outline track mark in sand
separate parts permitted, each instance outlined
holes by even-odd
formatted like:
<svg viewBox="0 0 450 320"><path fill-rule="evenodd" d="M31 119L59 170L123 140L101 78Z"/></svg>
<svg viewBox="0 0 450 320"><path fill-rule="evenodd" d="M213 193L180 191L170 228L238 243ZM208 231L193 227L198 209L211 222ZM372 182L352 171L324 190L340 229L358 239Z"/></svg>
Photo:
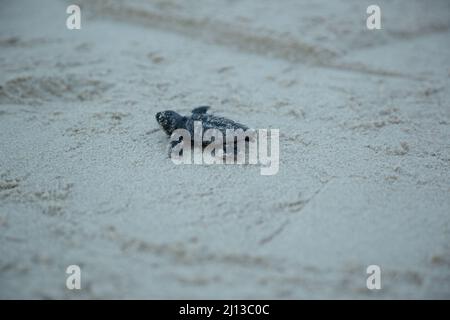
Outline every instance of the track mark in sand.
<svg viewBox="0 0 450 320"><path fill-rule="evenodd" d="M343 124L342 127L357 131L359 130L365 132L363 131L374 130L378 130L384 127L386 127L392 125L397 125L403 123L403 122L404 121L397 117L389 117L391 118L373 120L365 122L349 123L348 122Z"/></svg>
<svg viewBox="0 0 450 320"><path fill-rule="evenodd" d="M450 29L450 24L446 23L441 23L439 24L434 24L429 26L423 27L419 29L413 30L405 29L407 30L391 30L387 32L397 41L400 40L406 41L426 36L448 32Z"/></svg>
<svg viewBox="0 0 450 320"><path fill-rule="evenodd" d="M402 73L390 70L386 70L377 68L372 68L366 65L358 63L340 63L329 61L327 61L322 63L318 63L317 66L318 67L343 71L377 76L384 77L406 79L416 81L423 81L427 78L408 74Z"/></svg>
<svg viewBox="0 0 450 320"><path fill-rule="evenodd" d="M150 135L155 133L161 130L158 128L154 129L153 129L146 132L147 135Z"/></svg>
<svg viewBox="0 0 450 320"><path fill-rule="evenodd" d="M191 265L212 263L216 263L244 267L268 269L277 269L279 264L263 256L259 256L242 253L220 253L213 251L198 248L187 244L189 242L156 243L128 236L119 232L114 226L109 226L102 234L106 240L115 242L124 253L129 252L145 254L147 253L160 258L172 259L177 263L185 265Z"/></svg>
<svg viewBox="0 0 450 320"><path fill-rule="evenodd" d="M45 102L58 100L67 101L86 101L93 100L99 97L113 85L109 84L100 80L81 77L76 75L66 75L62 77L58 76L39 77L35 76L22 76L11 79L0 85L0 104L42 105Z"/></svg>
<svg viewBox="0 0 450 320"><path fill-rule="evenodd" d="M12 180L10 180L0 181L0 191L6 190L10 190L15 188L18 187L18 180L16 179Z"/></svg>
<svg viewBox="0 0 450 320"><path fill-rule="evenodd" d="M307 147L311 145L312 141L310 140L305 141L302 135L300 134L296 134L288 135L284 133L280 133L280 138L285 144L290 145L296 145L300 144L304 146L305 147Z"/></svg>
<svg viewBox="0 0 450 320"><path fill-rule="evenodd" d="M312 196L305 200L301 199L297 201L278 204L278 208L285 209L291 212L299 212L303 210L306 205L320 193L324 190L325 187L332 181L334 177L325 182L323 184ZM284 231L285 227L289 224L289 220L284 221L278 228L268 235L262 238L259 242L260 245L264 245L271 241L280 234Z"/></svg>
<svg viewBox="0 0 450 320"><path fill-rule="evenodd" d="M286 202L279 205L280 208L286 209L291 212L297 212L301 211L308 201L309 200L297 200L299 201L290 202Z"/></svg>
<svg viewBox="0 0 450 320"><path fill-rule="evenodd" d="M74 150L90 141L85 137L97 137L101 134L127 134L129 127L124 125L123 120L130 116L130 113L125 113L117 111L111 112L101 112L93 114L88 121L79 121L76 125L66 129L64 135L77 138L78 146L67 150L69 151Z"/></svg>
<svg viewBox="0 0 450 320"><path fill-rule="evenodd" d="M17 199L20 195L21 191L20 190L20 185L22 181L25 178L19 177L12 178L8 172L0 174L0 200L13 199Z"/></svg>
<svg viewBox="0 0 450 320"><path fill-rule="evenodd" d="M289 116L287 117L295 118L301 120L305 119L305 113L303 109L299 108L300 109L290 109L283 115Z"/></svg>
<svg viewBox="0 0 450 320"><path fill-rule="evenodd" d="M410 150L409 144L407 142L403 141L401 141L398 147L393 147L389 146L385 147L380 146L366 145L367 148L375 152L376 153L384 152L385 155L392 156L403 156L407 154Z"/></svg>
<svg viewBox="0 0 450 320"><path fill-rule="evenodd" d="M331 177L331 178L324 182L321 187L312 194L309 198L305 199L300 199L296 201L292 202L285 202L278 204L277 208L282 209L286 209L291 212L298 212L302 211L307 204L312 200L320 193L324 190L324 189L334 178L335 177Z"/></svg>
<svg viewBox="0 0 450 320"><path fill-rule="evenodd" d="M151 60L153 64L160 64L164 62L165 62L165 58L161 55L155 52L151 52L147 54L147 57Z"/></svg>
<svg viewBox="0 0 450 320"><path fill-rule="evenodd" d="M93 114L93 118L101 120L105 120L103 119L109 120L110 124L116 125L120 124L123 119L131 115L129 114L131 113L126 113L117 111L111 112L107 111L109 112L100 112Z"/></svg>
<svg viewBox="0 0 450 320"><path fill-rule="evenodd" d="M210 21L207 19L196 19L179 15L163 14L161 13L125 5L115 6L113 4L96 1L97 9L99 13L118 19L145 25L162 30L171 32L209 43L213 43L260 55L271 56L295 62L310 62L327 60L336 56L336 53L328 49L305 43L299 40L273 36L264 35L248 30L244 32L242 27L227 23L218 21Z"/></svg>
<svg viewBox="0 0 450 320"><path fill-rule="evenodd" d="M232 66L226 66L222 67L218 69L216 69L216 72L220 74L229 72L233 70L235 68Z"/></svg>
<svg viewBox="0 0 450 320"><path fill-rule="evenodd" d="M14 37L4 38L0 39L0 47L7 48L11 48L16 47L20 48L29 47L34 47L38 45L50 44L55 43L61 43L62 41L61 39L57 39L37 38L29 39L25 40L18 37L12 36Z"/></svg>
<svg viewBox="0 0 450 320"><path fill-rule="evenodd" d="M399 147L393 148L387 148L386 150L386 154L388 155L401 156L405 155L409 152L410 148L408 144L409 143L402 141L404 142L401 142Z"/></svg>
<svg viewBox="0 0 450 320"><path fill-rule="evenodd" d="M373 130L377 131L385 127L394 126L405 123L405 117L400 114L398 108L388 108L384 109L379 112L374 116L370 116L370 118L365 117L361 117L357 120L346 121L342 124L340 126L345 129L350 129L350 130L366 132L366 131ZM361 118L365 118L364 120Z"/></svg>
<svg viewBox="0 0 450 320"><path fill-rule="evenodd" d="M263 245L273 240L273 238L274 238L281 233L289 222L290 221L285 221L283 224L270 234L267 236L261 239L259 242L260 245Z"/></svg>
<svg viewBox="0 0 450 320"><path fill-rule="evenodd" d="M187 276L183 275L175 275L175 279L181 284L185 286L187 285L190 286L206 286L211 284L215 285L222 280L221 276L219 275L208 276L196 275Z"/></svg>
<svg viewBox="0 0 450 320"><path fill-rule="evenodd" d="M0 174L0 200L5 201L10 201L16 203L25 203L34 204L38 206L44 214L51 216L60 215L65 207L65 202L70 196L73 184L69 183L63 183L62 181L58 181L57 186L53 188L42 187L31 187L24 184L25 178L10 178L7 173Z"/></svg>
<svg viewBox="0 0 450 320"><path fill-rule="evenodd" d="M206 19L195 19L191 17L157 12L147 9L134 7L124 4L118 5L96 1L94 5L99 13L121 20L170 32L201 41L227 47L254 54L276 58L295 63L306 63L318 67L385 77L401 78L420 81L425 80L424 78L392 71L375 68L360 64L337 63L333 60L339 57L338 53L327 48L305 42L300 39L273 34L262 34L255 30L246 29L239 25ZM288 82L287 86L294 85Z"/></svg>
<svg viewBox="0 0 450 320"><path fill-rule="evenodd" d="M39 204L44 214L50 216L54 216L61 215L65 206L65 202L70 195L73 186L74 185L70 183L61 185L58 182L58 187L56 188L40 190L35 192L31 193L31 197Z"/></svg>

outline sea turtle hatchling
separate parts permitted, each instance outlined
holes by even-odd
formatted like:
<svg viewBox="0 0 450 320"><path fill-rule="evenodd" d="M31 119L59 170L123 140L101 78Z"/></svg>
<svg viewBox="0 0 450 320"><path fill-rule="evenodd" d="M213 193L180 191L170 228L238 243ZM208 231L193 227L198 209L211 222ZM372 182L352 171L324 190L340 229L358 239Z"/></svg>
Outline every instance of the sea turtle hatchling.
<svg viewBox="0 0 450 320"><path fill-rule="evenodd" d="M207 113L209 106L201 106L192 110L192 114L188 116L183 116L173 111L169 110L156 113L156 120L167 135L171 136L176 129L186 129L190 134L193 142L194 136L194 122L201 121L203 132L209 129L218 129L225 138L227 130L236 130L241 129L245 131L250 128L244 125L224 117L215 116L215 115ZM171 149L181 141L172 141L169 150L169 154L170 156ZM236 153L236 144L234 147Z"/></svg>

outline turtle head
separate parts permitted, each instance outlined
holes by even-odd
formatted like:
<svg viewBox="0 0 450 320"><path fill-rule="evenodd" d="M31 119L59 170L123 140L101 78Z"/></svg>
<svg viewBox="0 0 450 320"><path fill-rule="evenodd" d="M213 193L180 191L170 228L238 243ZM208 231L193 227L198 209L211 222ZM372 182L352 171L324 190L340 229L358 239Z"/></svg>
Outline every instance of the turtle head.
<svg viewBox="0 0 450 320"><path fill-rule="evenodd" d="M185 117L182 116L174 111L168 110L169 111L164 111L156 113L156 117L155 115L156 120L165 132L169 135L171 135L176 129L183 128L184 126L185 121Z"/></svg>

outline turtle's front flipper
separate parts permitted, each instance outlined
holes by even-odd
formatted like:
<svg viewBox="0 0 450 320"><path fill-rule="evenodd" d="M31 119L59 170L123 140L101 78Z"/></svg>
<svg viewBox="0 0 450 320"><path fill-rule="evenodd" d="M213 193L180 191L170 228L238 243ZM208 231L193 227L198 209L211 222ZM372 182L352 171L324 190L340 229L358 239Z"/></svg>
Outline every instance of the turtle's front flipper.
<svg viewBox="0 0 450 320"><path fill-rule="evenodd" d="M192 110L192 113L195 114L206 114L208 109L210 109L210 106L201 106L199 107L198 107Z"/></svg>
<svg viewBox="0 0 450 320"><path fill-rule="evenodd" d="M182 144L183 142L181 138L179 141L172 141L169 143L168 150L168 157L171 158L172 156L172 152L174 147L181 143ZM183 151L182 149L179 155L182 156L183 152Z"/></svg>

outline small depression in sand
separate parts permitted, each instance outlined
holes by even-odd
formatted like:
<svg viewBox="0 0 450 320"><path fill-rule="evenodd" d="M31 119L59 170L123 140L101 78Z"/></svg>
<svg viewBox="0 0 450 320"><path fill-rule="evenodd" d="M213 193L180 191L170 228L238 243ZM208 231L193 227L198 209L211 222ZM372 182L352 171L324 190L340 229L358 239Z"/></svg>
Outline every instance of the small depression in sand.
<svg viewBox="0 0 450 320"><path fill-rule="evenodd" d="M0 104L13 104L38 105L45 102L61 100L62 101L84 101L93 100L101 97L104 92L109 89L112 85L96 79L82 77L77 75L67 75L65 76L22 76L10 79L0 85Z"/></svg>

